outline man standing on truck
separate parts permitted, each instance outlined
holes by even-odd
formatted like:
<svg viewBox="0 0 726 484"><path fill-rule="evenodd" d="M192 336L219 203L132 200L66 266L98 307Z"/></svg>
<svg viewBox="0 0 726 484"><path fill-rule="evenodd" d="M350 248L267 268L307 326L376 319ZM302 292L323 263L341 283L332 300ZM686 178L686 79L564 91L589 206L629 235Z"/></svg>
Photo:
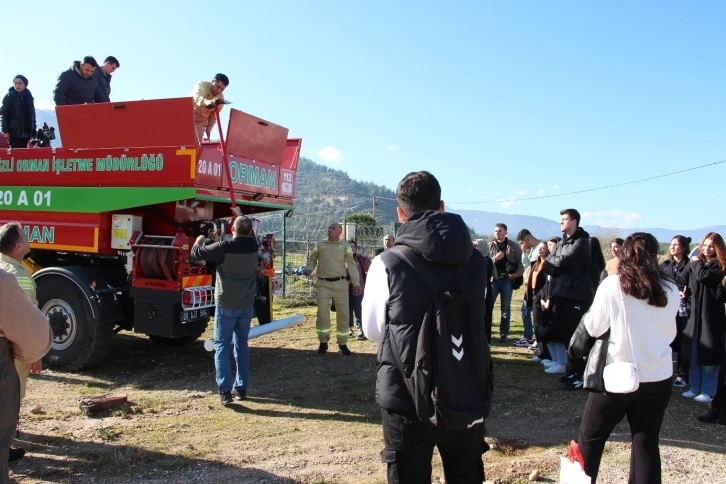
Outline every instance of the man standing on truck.
<svg viewBox="0 0 726 484"><path fill-rule="evenodd" d="M97 84L102 100L101 102L110 102L110 98L112 74L121 66L117 58L113 56L108 56L104 61L104 63L95 70L93 75L94 79Z"/></svg>
<svg viewBox="0 0 726 484"><path fill-rule="evenodd" d="M251 220L241 214L239 207L234 207L235 219L233 223L233 239L205 245L206 236L200 234L191 250L191 257L198 259L216 263L215 302L216 306L214 328L216 380L222 404L226 406L233 402L233 395L238 400L246 400L250 367L250 358L248 342L251 320L254 313L254 301L257 291L258 243L255 237ZM236 378L233 384L230 362L230 352L233 343L236 365Z"/></svg>
<svg viewBox="0 0 726 484"><path fill-rule="evenodd" d="M217 116L215 107L218 106L221 112L224 100L223 92L229 84L229 78L223 74L219 73L210 81L202 81L196 84L191 94L194 101L194 117L197 140L198 143L210 139L211 132L217 120Z"/></svg>
<svg viewBox="0 0 726 484"><path fill-rule="evenodd" d="M20 224L16 222L11 222L0 227L0 269L14 275L20 286L25 292L32 304L37 307L36 288L35 282L22 264L22 260L30 251L29 242ZM25 398L28 377L30 373L39 374L42 370L42 360L30 363L15 359L15 367L20 381L20 403ZM12 460L22 457L23 449L11 449L10 454Z"/></svg>
<svg viewBox="0 0 726 484"><path fill-rule="evenodd" d="M316 267L317 281L316 285L317 295L317 306L316 329L319 341L318 353L323 354L327 353L331 332L331 327L329 303L332 297L336 312L336 338L339 348L339 353L343 355L352 354L346 345L349 334L349 297L348 284L346 272L350 277L353 295L359 295L361 290L359 274L352 250L348 243L340 239L342 228L339 223L332 223L328 228L328 239L318 242L308 258L306 270L306 275L310 275Z"/></svg>
<svg viewBox="0 0 726 484"><path fill-rule="evenodd" d="M54 99L56 106L74 105L98 102L104 102L97 83L94 77L94 73L98 66L97 62L93 56L85 56L82 62L78 61L74 61L70 68L60 74L58 78L56 87L54 91Z"/></svg>

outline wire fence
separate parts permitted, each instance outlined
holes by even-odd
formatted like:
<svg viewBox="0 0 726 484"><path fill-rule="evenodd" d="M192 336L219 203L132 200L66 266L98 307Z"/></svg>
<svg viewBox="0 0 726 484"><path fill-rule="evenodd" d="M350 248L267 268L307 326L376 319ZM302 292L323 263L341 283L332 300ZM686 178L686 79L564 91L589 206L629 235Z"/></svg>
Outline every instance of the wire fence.
<svg viewBox="0 0 726 484"><path fill-rule="evenodd" d="M315 300L315 274L308 276L304 274L308 258L318 242L327 238L327 226L336 221L344 227L342 237L347 241L354 240L359 252L372 258L378 249L383 248L383 237L388 234L396 234L394 224L382 225L364 225L337 220L331 220L322 210L318 212L297 214L293 212L290 217L285 217L285 212L274 212L256 217L256 233L261 234L273 234L276 241L276 247L274 257L275 275L273 279L273 292L276 302L289 306L313 304Z"/></svg>

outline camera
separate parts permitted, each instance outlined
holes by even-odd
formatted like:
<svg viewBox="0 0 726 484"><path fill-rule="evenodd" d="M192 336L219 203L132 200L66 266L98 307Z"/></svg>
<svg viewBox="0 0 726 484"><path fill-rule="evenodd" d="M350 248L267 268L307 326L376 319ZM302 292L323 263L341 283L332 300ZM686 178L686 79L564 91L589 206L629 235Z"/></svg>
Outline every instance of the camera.
<svg viewBox="0 0 726 484"><path fill-rule="evenodd" d="M48 127L47 123L44 123L42 128L40 128L34 133L34 137L30 141L30 145L33 147L51 147L51 141L56 139L54 127Z"/></svg>

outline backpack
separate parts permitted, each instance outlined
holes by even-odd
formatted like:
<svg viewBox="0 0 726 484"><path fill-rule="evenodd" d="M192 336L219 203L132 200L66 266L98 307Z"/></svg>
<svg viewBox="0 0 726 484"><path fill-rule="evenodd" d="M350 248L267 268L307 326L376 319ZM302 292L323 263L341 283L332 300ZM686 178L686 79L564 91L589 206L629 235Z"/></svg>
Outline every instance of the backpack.
<svg viewBox="0 0 726 484"><path fill-rule="evenodd" d="M418 418L439 428L449 430L464 430L483 423L488 416L493 388L491 358L483 314L477 314L472 306L463 296L469 262L462 264L456 271L456 289L444 290L436 279L425 260L412 249L401 244L388 250L412 268L422 278L430 293L430 299L417 337L415 363L413 368L404 369L397 343L393 337L389 338L396 363L414 403Z"/></svg>

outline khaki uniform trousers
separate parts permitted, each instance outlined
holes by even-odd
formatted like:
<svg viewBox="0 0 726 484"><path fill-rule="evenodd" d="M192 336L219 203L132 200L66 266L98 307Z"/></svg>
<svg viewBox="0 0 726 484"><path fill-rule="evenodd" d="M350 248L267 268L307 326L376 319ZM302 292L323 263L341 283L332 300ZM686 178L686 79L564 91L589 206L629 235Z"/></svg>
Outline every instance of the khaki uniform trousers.
<svg viewBox="0 0 726 484"><path fill-rule="evenodd" d="M349 334L349 285L347 279L342 279L338 281L328 281L318 280L317 287L317 307L316 330L320 343L328 343L331 338L331 324L329 303L332 298L336 312L336 339L338 345L346 345Z"/></svg>
<svg viewBox="0 0 726 484"><path fill-rule="evenodd" d="M195 124L195 127L197 139L197 143L201 144L204 136L206 132L206 128L209 122L205 121L203 123L199 124Z"/></svg>
<svg viewBox="0 0 726 484"><path fill-rule="evenodd" d="M15 359L15 366L20 382L20 401L24 400L26 393L27 382L29 377L30 368L30 364Z"/></svg>

